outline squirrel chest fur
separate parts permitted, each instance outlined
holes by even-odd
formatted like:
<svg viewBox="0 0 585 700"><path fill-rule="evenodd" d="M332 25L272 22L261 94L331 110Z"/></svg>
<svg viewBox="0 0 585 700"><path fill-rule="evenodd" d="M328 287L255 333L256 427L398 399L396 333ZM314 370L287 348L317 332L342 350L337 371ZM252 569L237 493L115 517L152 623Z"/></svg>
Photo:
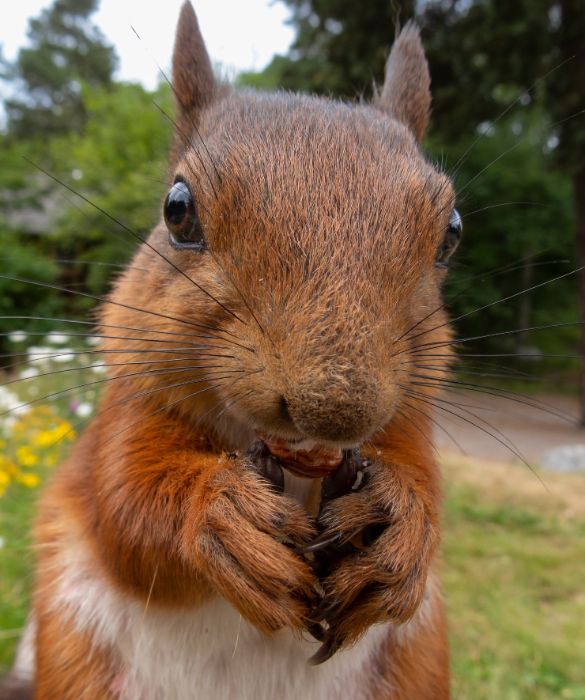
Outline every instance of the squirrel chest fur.
<svg viewBox="0 0 585 700"><path fill-rule="evenodd" d="M428 69L417 30L408 24L396 40L388 61L384 85L374 103L351 105L313 97L233 91L216 82L190 3L184 4L179 21L172 69L177 119L162 218L116 284L99 317L110 378L99 411L44 496L37 525L38 567L30 632L36 656L29 671L38 699L220 700L287 699L439 700L448 697L448 657L442 603L434 572L439 540L440 479L431 444L430 383L413 383L414 365L421 348L440 346L429 372L438 378L447 372L449 327L439 297L447 260L458 240L460 224L449 179L426 162L418 146L427 126L430 102Z"/></svg>

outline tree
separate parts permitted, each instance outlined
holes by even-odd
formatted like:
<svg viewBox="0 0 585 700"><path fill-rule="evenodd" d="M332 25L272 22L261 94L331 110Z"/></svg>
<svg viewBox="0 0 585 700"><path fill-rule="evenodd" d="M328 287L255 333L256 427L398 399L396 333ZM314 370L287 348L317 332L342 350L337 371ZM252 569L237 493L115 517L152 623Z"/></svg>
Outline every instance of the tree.
<svg viewBox="0 0 585 700"><path fill-rule="evenodd" d="M54 140L50 148L53 164L50 168L61 180L80 193L112 218L60 186L57 190L67 195L68 205L54 223L48 240L58 256L73 261L63 266L61 282L65 287L82 288L96 295L106 294L108 282L129 259L138 243L120 224L145 238L158 217L166 186L166 164L171 126L153 102L170 115L172 110L171 90L165 83L154 94L135 84L118 83L110 90L82 90L84 107L89 115L83 132ZM70 294L65 300L67 312L75 314L93 304L87 299Z"/></svg>
<svg viewBox="0 0 585 700"><path fill-rule="evenodd" d="M50 324L9 317L20 316L53 316L59 303L46 289L10 279L5 277L29 279L45 284L55 283L58 267L50 260L43 236L32 230L29 224L39 215L38 198L44 187L37 182L32 188L30 167L22 156L32 156L30 144L11 142L5 134L0 133L0 151L2 155L2 165L0 172L0 355L12 349L5 334L15 330L29 330L33 325L36 330L50 328ZM9 363L0 361L1 366Z"/></svg>
<svg viewBox="0 0 585 700"><path fill-rule="evenodd" d="M550 156L541 148L542 134L550 123L547 114L534 108L501 120L477 141L477 134L462 137L448 149L451 162L458 162L459 206L464 222L464 240L454 259L445 292L446 303L453 318L464 316L456 325L459 337L480 337L469 351L517 353L521 370L526 370L524 354L536 350L553 354L572 353L578 338L576 327L556 328L554 332L505 334L507 330L574 321L576 312L576 284L572 277L548 286L547 281L570 270L565 261L572 248L574 221L571 205L571 182L563 173L546 167ZM427 155L437 162L444 156L443 142L436 133L426 143ZM533 286L538 286L529 294L522 294L502 304L491 303ZM542 369L555 374L564 363L552 362L543 365ZM481 339L491 332L504 334ZM460 352L465 357L466 345Z"/></svg>
<svg viewBox="0 0 585 700"><path fill-rule="evenodd" d="M47 137L81 129L87 117L81 93L82 84L97 87L111 85L113 72L116 66L116 58L113 48L107 44L101 32L89 19L96 10L99 0L56 0L51 7L42 11L39 17L30 20L28 32L30 46L21 49L9 76L16 87L14 96L5 101L9 133L16 138Z"/></svg>
<svg viewBox="0 0 585 700"><path fill-rule="evenodd" d="M561 0L555 5L557 32L559 38L557 60L568 61L564 70L559 72L558 79L551 83L548 93L551 112L559 122L559 138L558 163L572 176L574 205L576 216L576 227L579 301L581 328L581 335L579 348L581 357L585 359L585 123L585 115L578 119L570 117L585 109L585 86L583 77L585 73L585 0ZM580 377L581 425L585 426L585 363L583 363Z"/></svg>
<svg viewBox="0 0 585 700"><path fill-rule="evenodd" d="M521 0L511 3L506 0L491 0L487 2L474 1L462 9L459 2L430 2L422 13L423 25L427 30L435 79L440 84L435 93L435 109L439 130L453 140L465 125L492 121L498 113L502 100L533 86L532 94L524 93L524 102L541 104L550 116L551 163L572 180L577 258L578 302L581 324L580 424L585 425L585 285L585 118L577 116L585 109L585 0ZM453 43L454 38L462 43L461 49ZM549 290L553 299L557 290Z"/></svg>
<svg viewBox="0 0 585 700"><path fill-rule="evenodd" d="M96 305L95 300L74 293L80 291L99 296L106 294L111 279L119 273L136 248L137 242L117 221L145 238L159 214L166 187L166 162L171 131L170 125L153 104L153 100L170 114L172 101L169 87L165 84L152 93L135 84L117 84L108 90L82 90L83 106L89 115L83 131L53 138L44 146L42 159L34 142L12 141L0 133L3 166L0 170L0 273L10 278L17 277L43 284L54 284L73 292L48 291L45 287L0 278L0 349L6 333L13 330L42 331L58 327L59 323L39 321L36 317L78 318L87 316L88 310ZM29 160L36 162L112 217L106 215L33 167ZM47 213L38 203L41 192L54 204ZM1 318L7 315L31 316L29 320ZM43 223L39 229L31 225L37 218Z"/></svg>

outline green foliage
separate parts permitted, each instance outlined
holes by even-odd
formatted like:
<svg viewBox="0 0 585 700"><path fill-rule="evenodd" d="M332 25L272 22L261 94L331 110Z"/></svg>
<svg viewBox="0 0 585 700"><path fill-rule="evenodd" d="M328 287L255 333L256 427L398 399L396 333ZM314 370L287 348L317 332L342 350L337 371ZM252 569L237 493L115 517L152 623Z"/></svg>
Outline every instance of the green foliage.
<svg viewBox="0 0 585 700"><path fill-rule="evenodd" d="M98 7L98 0L55 0L52 6L42 11L40 17L30 19L28 33L30 46L21 49L16 63L12 68L12 76L18 84L18 95L6 101L6 109L10 133L15 137L47 136L64 133L81 128L87 115L81 92L81 84L85 83L94 87L110 85L116 60L113 48L106 43L103 35L89 19Z"/></svg>
<svg viewBox="0 0 585 700"><path fill-rule="evenodd" d="M467 2L408 0L396 5L385 0L373 0L359 5L348 0L280 0L290 8L297 35L289 57L277 56L263 73L272 83L286 88L352 98L371 94L373 81L381 84L385 59L397 24L414 17L420 27L433 78L433 120L444 141L457 141L464 133L472 133L479 122L494 119L510 100L510 96L534 85L546 99L547 108L557 121L584 108L582 72L585 59L585 14L582 0L474 0ZM571 120L561 126L561 148L564 162L576 159L575 147L585 142L584 120ZM572 59L546 79L539 79L567 59ZM260 79L247 75L247 80L253 84Z"/></svg>
<svg viewBox="0 0 585 700"><path fill-rule="evenodd" d="M583 114L585 107L585 89L583 79L585 68L585 6L582 0L563 0L558 4L557 23L558 46L553 48L552 59L557 63L564 61L562 68L556 71L553 80L548 81L548 102L553 119L558 122L559 144L557 161L573 174L580 174L582 184L585 181L585 170L583 154L585 150L585 120ZM580 230L581 236L585 236L585 214L581 213ZM582 200L585 195L581 184L577 197ZM585 287L585 277L581 283L583 285L581 295ZM582 204L580 212L585 212L585 208Z"/></svg>
<svg viewBox="0 0 585 700"><path fill-rule="evenodd" d="M5 215L0 221L0 273L42 283L53 283L68 289L87 291L94 295L106 294L109 282L130 257L137 244L136 238L123 229L122 224L142 237L146 236L157 218L166 178L166 160L170 131L169 124L154 105L153 100L170 114L170 89L165 85L152 94L138 85L118 84L109 89L94 90L87 86L82 90L83 106L88 115L84 129L40 143L33 141L13 141L4 136L6 166L0 173L0 197ZM79 295L55 291L22 282L0 279L0 315L63 317L83 317L97 302ZM17 329L43 331L60 325L50 321L0 319L0 330L5 333ZM95 206L88 204L36 169L25 157L43 167L91 201ZM5 337L0 335L0 349L5 346Z"/></svg>
<svg viewBox="0 0 585 700"><path fill-rule="evenodd" d="M353 98L364 93L370 94L375 80L380 81L391 38L395 12L391 3L386 0L370 0L366 3L355 3L350 0L284 0L292 12L292 22L298 31L289 57L276 56L264 73L274 84L287 89ZM413 0L401 3L404 16L412 16Z"/></svg>
<svg viewBox="0 0 585 700"><path fill-rule="evenodd" d="M307 92L315 92L314 83L314 71L312 66L305 66L292 61L286 57L277 55L262 72L242 72L236 78L235 83L237 87L249 87L259 90L271 91L284 88ZM292 68L291 81L287 72L289 68Z"/></svg>
<svg viewBox="0 0 585 700"><path fill-rule="evenodd" d="M3 156L0 171L0 275L30 279L43 284L55 283L58 272L57 267L48 254L45 239L29 226L40 213L42 208L39 203L48 188L31 170L24 158L30 156L34 148L33 144L13 144L0 134L0 146ZM9 316L52 316L59 306L58 300L41 287L0 277L0 354L8 349L6 335L9 331L34 328L48 329L50 324L40 324L36 321L4 317Z"/></svg>
<svg viewBox="0 0 585 700"><path fill-rule="evenodd" d="M55 325L50 322L40 323L35 320L27 320L5 317L32 316L41 316L50 317L58 313L60 304L56 296L47 292L46 288L4 278L0 278L0 327L2 331L0 338L0 353L7 351L6 332L33 328L47 331ZM50 284L55 282L57 275L57 267L48 257L41 255L33 240L21 232L2 228L0 222L0 248L3 252L1 267L4 276L27 279L43 284Z"/></svg>
<svg viewBox="0 0 585 700"><path fill-rule="evenodd" d="M448 150L446 168L452 168L459 162L455 179L459 207L464 223L463 241L454 259L445 294L453 317L467 316L456 324L459 337L474 337L532 326L574 321L576 313L575 282L573 275L554 283L548 283L552 278L566 273L575 268L573 248L574 224L570 184L565 176L546 167L550 156L543 151L542 142L549 123L542 113L532 107L501 122L480 138L466 138ZM576 346L578 329L574 326L545 333L515 333L477 340L472 347L501 352L521 351L527 346L537 346L541 351L562 353ZM428 154L438 161L445 153L436 135L427 142ZM474 313L476 309L516 294L514 298ZM535 286L532 292L517 294L523 290Z"/></svg>
<svg viewBox="0 0 585 700"><path fill-rule="evenodd" d="M84 133L55 141L50 147L53 166L66 183L86 197L92 204L83 201L72 194L68 195L73 206L67 207L58 218L50 237L62 258L75 260L78 265L68 265L64 271L68 283L84 282L92 294L103 294L112 275L112 268L107 264L124 265L138 243L123 226L144 238L157 219L166 179L166 160L170 131L169 125L153 102L170 114L170 91L166 85L151 94L138 85L117 84L112 90L83 91L84 101L89 116ZM88 300L76 299L74 308L84 308Z"/></svg>

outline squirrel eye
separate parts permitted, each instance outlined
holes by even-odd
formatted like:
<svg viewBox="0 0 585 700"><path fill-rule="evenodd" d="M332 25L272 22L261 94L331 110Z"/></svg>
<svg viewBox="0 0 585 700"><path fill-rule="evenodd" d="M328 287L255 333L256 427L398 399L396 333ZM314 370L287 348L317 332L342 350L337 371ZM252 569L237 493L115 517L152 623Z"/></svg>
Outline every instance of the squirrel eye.
<svg viewBox="0 0 585 700"><path fill-rule="evenodd" d="M205 250L205 239L197 213L194 199L186 183L179 179L171 188L164 202L163 213L166 225L169 232L170 242L172 246L178 249L190 248L200 250Z"/></svg>
<svg viewBox="0 0 585 700"><path fill-rule="evenodd" d="M453 209L449 219L448 225L444 239L439 249L436 260L436 266L442 268L447 268L449 264L449 259L456 249L460 241L463 227L461 217L457 209Z"/></svg>

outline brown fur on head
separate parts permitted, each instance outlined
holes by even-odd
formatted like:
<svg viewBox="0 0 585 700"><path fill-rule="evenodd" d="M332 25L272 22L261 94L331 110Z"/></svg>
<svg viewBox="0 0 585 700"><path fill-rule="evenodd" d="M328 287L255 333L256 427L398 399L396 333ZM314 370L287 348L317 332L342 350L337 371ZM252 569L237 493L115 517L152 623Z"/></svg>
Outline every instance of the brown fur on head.
<svg viewBox="0 0 585 700"><path fill-rule="evenodd" d="M404 408L404 388L408 386L414 345L408 332L415 324L424 344L444 340L448 333L440 303L440 286L445 273L435 265L453 206L454 195L449 180L426 161L418 148L428 121L430 100L428 70L417 30L409 24L399 36L390 55L383 91L373 106L284 94L236 93L217 87L191 5L185 2L180 18L173 63L178 129L173 150L171 184L179 176L191 191L205 238L206 250L175 250L162 220L118 283L103 316L104 323L166 332L131 344L142 352L123 356L123 361L151 362L150 373L131 379L132 389L227 434L217 421L241 426L244 431L344 445L360 444ZM108 341L107 349L128 351L129 341ZM111 373L123 374L113 365Z"/></svg>

